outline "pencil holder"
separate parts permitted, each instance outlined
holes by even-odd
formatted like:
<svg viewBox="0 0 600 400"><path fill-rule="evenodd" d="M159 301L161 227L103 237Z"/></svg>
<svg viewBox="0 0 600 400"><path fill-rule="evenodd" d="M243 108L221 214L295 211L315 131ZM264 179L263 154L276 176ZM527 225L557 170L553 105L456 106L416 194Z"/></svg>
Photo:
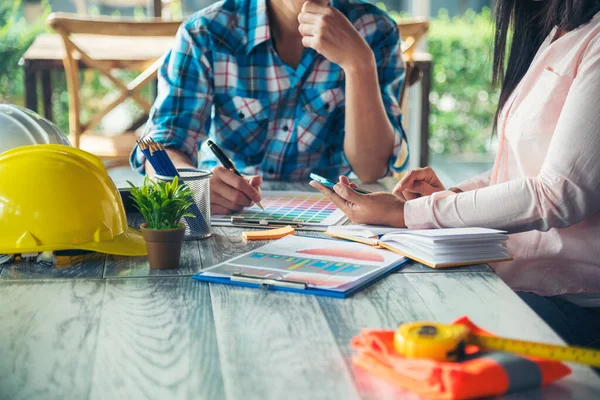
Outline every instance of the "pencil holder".
<svg viewBox="0 0 600 400"><path fill-rule="evenodd" d="M180 182L188 187L193 193L192 198L194 203L187 211L195 216L195 218L184 218L183 223L186 227L185 236L185 240L196 240L210 237L212 234L210 223L211 210L210 209L210 178L213 172L194 169L178 169L179 178ZM156 179L167 182L171 182L175 177L156 175Z"/></svg>

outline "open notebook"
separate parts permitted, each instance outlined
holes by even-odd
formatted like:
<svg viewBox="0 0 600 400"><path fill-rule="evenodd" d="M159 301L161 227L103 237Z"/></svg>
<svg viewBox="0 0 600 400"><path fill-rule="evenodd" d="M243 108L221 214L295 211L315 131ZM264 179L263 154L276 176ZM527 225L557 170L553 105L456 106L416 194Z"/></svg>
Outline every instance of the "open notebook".
<svg viewBox="0 0 600 400"><path fill-rule="evenodd" d="M331 236L342 239L349 240L387 249L434 268L442 268L480 263L498 262L511 260L506 248L507 232L483 228L465 228L443 229L415 230L391 228L361 225L339 227L330 227L326 233Z"/></svg>

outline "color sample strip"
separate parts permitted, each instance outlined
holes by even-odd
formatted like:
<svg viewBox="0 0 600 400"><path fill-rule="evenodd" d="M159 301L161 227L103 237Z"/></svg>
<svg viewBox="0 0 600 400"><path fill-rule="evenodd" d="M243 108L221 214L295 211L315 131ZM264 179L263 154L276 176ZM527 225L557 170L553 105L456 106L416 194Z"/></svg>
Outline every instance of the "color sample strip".
<svg viewBox="0 0 600 400"><path fill-rule="evenodd" d="M336 210L336 206L319 194L307 193L293 193L285 194L285 193L276 198L270 198L263 201L264 210L248 210L235 215L249 219L255 219L294 223L294 222L315 223L317 224L322 222L332 214Z"/></svg>

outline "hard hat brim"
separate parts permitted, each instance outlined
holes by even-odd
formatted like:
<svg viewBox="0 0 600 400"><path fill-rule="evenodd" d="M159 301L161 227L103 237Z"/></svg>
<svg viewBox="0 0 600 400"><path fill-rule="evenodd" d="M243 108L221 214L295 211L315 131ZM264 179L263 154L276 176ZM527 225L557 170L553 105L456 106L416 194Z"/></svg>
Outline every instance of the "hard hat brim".
<svg viewBox="0 0 600 400"><path fill-rule="evenodd" d="M0 248L0 253L8 254L31 253L36 253L47 251L70 250L86 250L115 255L124 256L147 256L146 244L139 230L129 227L126 231L110 240L106 241L85 243L84 244L57 246L43 246L16 248Z"/></svg>
<svg viewBox="0 0 600 400"><path fill-rule="evenodd" d="M116 255L125 256L147 256L147 250L145 242L140 232L136 229L129 227L128 230L108 241L87 243L78 247L81 249Z"/></svg>

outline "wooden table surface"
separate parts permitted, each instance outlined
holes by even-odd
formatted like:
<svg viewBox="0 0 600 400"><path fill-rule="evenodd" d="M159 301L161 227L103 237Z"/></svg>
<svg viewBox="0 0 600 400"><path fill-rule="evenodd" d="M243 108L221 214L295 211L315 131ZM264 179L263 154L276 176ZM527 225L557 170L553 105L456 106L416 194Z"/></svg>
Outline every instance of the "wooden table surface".
<svg viewBox="0 0 600 400"><path fill-rule="evenodd" d="M180 399L389 399L407 396L385 383L353 367L350 339L363 328L395 329L401 321L432 320L447 322L464 315L497 334L560 344L558 336L531 310L485 265L436 271L415 263L346 300L276 292L197 282L189 278L193 273L264 244L260 242L243 243L238 228L215 228L213 238L195 242L185 242L181 268L171 271L150 271L145 258L126 258L96 254L74 257L72 265L49 268L26 264L0 266L0 399ZM600 398L600 379L589 368L574 366L572 375L544 389L515 394L506 398L530 398L583 399ZM277 184L270 188L302 190L307 185ZM131 224L139 222L139 216L131 216Z"/></svg>
<svg viewBox="0 0 600 400"><path fill-rule="evenodd" d="M71 36L72 40L94 60L118 62L123 61L154 61L163 56L173 45L176 37L131 37L77 34ZM65 53L63 41L59 34L51 33L39 35L21 58L26 62L49 65L56 65L57 68L61 68ZM432 57L430 53L418 52L414 54L414 63L432 63Z"/></svg>
<svg viewBox="0 0 600 400"><path fill-rule="evenodd" d="M116 63L132 61L149 61L153 62L163 56L174 45L175 37L130 37L75 34L70 38L94 60ZM62 68L65 51L63 41L59 34L49 33L38 36L22 57L25 62L42 64L47 68Z"/></svg>

